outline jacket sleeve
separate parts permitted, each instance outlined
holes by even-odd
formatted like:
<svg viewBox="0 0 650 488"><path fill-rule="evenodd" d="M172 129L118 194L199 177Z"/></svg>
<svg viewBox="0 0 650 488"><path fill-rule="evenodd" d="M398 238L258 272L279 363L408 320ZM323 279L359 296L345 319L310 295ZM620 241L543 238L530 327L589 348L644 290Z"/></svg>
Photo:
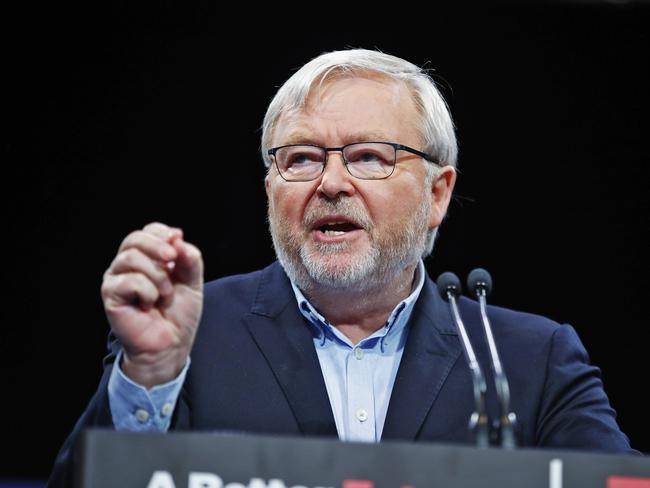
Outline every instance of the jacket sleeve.
<svg viewBox="0 0 650 488"><path fill-rule="evenodd" d="M565 325L556 328L551 336L544 383L544 387L536 431L537 445L547 447L583 449L623 453L638 453L630 447L629 439L621 431L616 421L616 413L611 406L603 387L600 370L590 363L588 354L572 326Z"/></svg>
<svg viewBox="0 0 650 488"><path fill-rule="evenodd" d="M78 454L76 448L80 441L83 431L89 427L108 428L112 429L113 425L108 398L108 383L116 356L119 349L119 343L109 340L109 353L104 359L103 364L104 370L97 391L91 399L86 409L75 425L56 457L50 477L47 484L48 488L73 488L73 478Z"/></svg>

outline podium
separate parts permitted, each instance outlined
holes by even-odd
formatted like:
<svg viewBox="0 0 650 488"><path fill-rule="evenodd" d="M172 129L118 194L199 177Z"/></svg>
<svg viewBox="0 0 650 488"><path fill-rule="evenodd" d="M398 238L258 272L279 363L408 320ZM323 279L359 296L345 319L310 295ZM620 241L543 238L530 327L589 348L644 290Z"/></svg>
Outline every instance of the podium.
<svg viewBox="0 0 650 488"><path fill-rule="evenodd" d="M303 487L366 488L422 488L426 487L463 488L539 488L650 488L650 457L628 456L542 449L503 450L494 448L480 449L466 446L443 444L388 442L377 444L345 443L329 439L259 436L255 435L189 432L185 433L143 434L96 430L87 430L78 454L77 488L294 488Z"/></svg>

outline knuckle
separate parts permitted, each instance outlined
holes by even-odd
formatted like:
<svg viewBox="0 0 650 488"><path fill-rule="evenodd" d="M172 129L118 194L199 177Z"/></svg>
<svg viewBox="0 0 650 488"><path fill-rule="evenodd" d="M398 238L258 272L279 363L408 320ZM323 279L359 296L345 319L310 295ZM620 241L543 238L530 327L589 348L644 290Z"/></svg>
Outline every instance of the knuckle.
<svg viewBox="0 0 650 488"><path fill-rule="evenodd" d="M106 297L109 293L109 286L106 281L107 280L104 280L100 288L100 293L102 297Z"/></svg>
<svg viewBox="0 0 650 488"><path fill-rule="evenodd" d="M202 259L202 253L198 247L192 246L191 249L191 251L193 255L196 259Z"/></svg>
<svg viewBox="0 0 650 488"><path fill-rule="evenodd" d="M152 222L143 227L142 231L156 235L161 235L167 233L169 233L170 229L167 225L159 222Z"/></svg>
<svg viewBox="0 0 650 488"><path fill-rule="evenodd" d="M129 248L121 253L121 261L128 266L132 266L136 263L139 258L140 252L135 248Z"/></svg>
<svg viewBox="0 0 650 488"><path fill-rule="evenodd" d="M154 221L149 223L144 226L144 229L153 228L166 228L169 227L165 224L161 222L157 221Z"/></svg>
<svg viewBox="0 0 650 488"><path fill-rule="evenodd" d="M111 265L111 269L116 275L124 271L124 268L127 268L129 266L128 259L129 254L128 249L119 253L115 258Z"/></svg>
<svg viewBox="0 0 650 488"><path fill-rule="evenodd" d="M128 243L132 241L137 239L143 232L142 230L135 230L131 232L121 241L124 243Z"/></svg>
<svg viewBox="0 0 650 488"><path fill-rule="evenodd" d="M119 276L115 275L111 273L107 272L104 276L100 289L101 297L105 298L115 293L116 290L119 284Z"/></svg>
<svg viewBox="0 0 650 488"><path fill-rule="evenodd" d="M200 259L202 258L202 254L199 248L192 244L188 243L186 243L187 247L187 253L191 258Z"/></svg>
<svg viewBox="0 0 650 488"><path fill-rule="evenodd" d="M118 252L119 252L137 245L141 242L144 232L138 230L132 232L125 237L121 243Z"/></svg>
<svg viewBox="0 0 650 488"><path fill-rule="evenodd" d="M113 275L112 271L112 267L109 267L104 273L102 277L102 287L107 285L107 283Z"/></svg>

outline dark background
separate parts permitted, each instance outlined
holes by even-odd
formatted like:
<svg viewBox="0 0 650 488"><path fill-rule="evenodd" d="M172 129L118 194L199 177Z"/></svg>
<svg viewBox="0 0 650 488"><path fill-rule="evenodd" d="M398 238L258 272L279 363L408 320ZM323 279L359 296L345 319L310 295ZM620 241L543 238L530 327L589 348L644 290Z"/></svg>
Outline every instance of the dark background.
<svg viewBox="0 0 650 488"><path fill-rule="evenodd" d="M25 7L2 13L3 112L5 120L2 173L3 285L0 330L4 452L0 477L46 478L56 452L95 389L100 373L107 329L99 293L101 278L124 235L156 219L180 227L204 252L207 279L258 269L274 258L265 223L264 171L259 153L260 126L267 105L276 90L296 68L322 52L351 46L380 49L434 69L457 125L460 149L457 195L427 268L432 276L449 269L464 277L475 265L489 268L496 284L491 303L538 313L574 325L603 374L605 385L621 425L637 449L650 453L647 398L648 256L649 166L650 7L636 3L498 5L488 8L374 9L373 16L331 11L270 15L251 6L248 15L227 15L215 8L179 7L165 1L149 8L124 5Z"/></svg>

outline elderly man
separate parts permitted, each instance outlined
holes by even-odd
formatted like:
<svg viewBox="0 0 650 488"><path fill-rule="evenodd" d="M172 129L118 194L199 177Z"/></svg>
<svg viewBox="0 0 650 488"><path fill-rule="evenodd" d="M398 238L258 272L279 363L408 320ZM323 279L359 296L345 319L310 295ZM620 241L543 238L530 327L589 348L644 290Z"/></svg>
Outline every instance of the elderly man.
<svg viewBox="0 0 650 488"><path fill-rule="evenodd" d="M182 231L156 222L127 236L103 279L102 294L113 338L99 389L59 455L52 480L53 486L71 475L70 451L83 427L97 425L137 431L165 431L169 429L227 430L277 434L335 436L345 440L378 442L383 439L453 442L468 441L467 423L473 408L471 378L449 310L426 273L421 259L431 252L436 231L444 218L455 182L456 139L446 104L426 73L407 61L374 51L349 50L324 54L305 65L282 86L266 111L262 141L263 156L268 169L265 181L270 229L278 261L259 271L202 284L203 266L200 251L184 240ZM520 421L520 444L631 452L627 438L620 431L598 375L573 329L543 318L491 307L494 332L511 386L513 407ZM461 299L460 308L475 344L481 344L481 329L476 302ZM494 417L498 409L494 398L488 397L489 411ZM486 349L478 346L479 359L487 366Z"/></svg>

